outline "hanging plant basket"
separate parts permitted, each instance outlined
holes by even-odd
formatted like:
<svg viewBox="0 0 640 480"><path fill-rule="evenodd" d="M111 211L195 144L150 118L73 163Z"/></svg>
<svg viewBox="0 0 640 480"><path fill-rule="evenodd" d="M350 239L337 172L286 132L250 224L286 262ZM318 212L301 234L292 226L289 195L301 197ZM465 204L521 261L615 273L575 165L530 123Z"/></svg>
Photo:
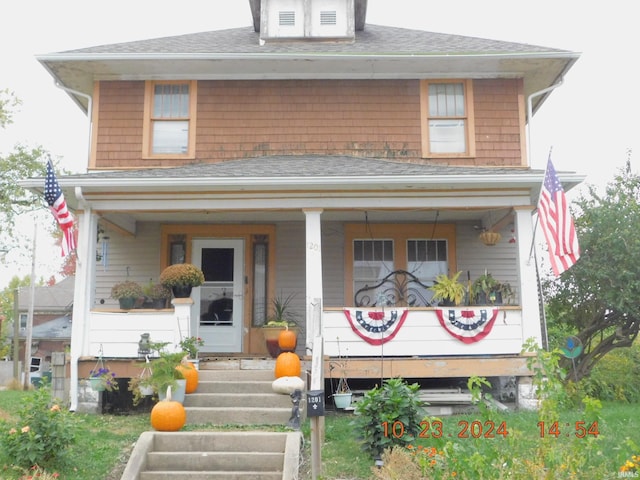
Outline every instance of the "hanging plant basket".
<svg viewBox="0 0 640 480"><path fill-rule="evenodd" d="M479 237L483 244L487 246L493 246L497 244L501 239L501 234L496 232L484 231L480 233Z"/></svg>
<svg viewBox="0 0 640 480"><path fill-rule="evenodd" d="M106 390L106 388L101 378L90 378L89 381L91 387L93 391L101 392Z"/></svg>

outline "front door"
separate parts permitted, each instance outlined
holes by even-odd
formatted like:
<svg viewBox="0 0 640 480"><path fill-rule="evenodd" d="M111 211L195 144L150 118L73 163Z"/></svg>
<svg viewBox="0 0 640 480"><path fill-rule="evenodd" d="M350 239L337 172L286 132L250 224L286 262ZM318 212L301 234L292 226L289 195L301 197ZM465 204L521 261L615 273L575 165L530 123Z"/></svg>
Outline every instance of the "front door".
<svg viewBox="0 0 640 480"><path fill-rule="evenodd" d="M244 267L243 262L244 241L240 239L194 239L192 253L193 263L202 269L205 277L205 282L201 287L194 289L193 297L195 310L194 314L198 324L198 334L204 342L201 352L242 352Z"/></svg>

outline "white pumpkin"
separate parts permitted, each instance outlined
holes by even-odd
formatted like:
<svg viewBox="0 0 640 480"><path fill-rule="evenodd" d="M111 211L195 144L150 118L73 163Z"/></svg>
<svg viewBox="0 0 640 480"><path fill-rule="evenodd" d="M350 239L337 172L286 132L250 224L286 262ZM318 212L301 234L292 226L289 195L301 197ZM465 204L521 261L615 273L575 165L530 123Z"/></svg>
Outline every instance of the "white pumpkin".
<svg viewBox="0 0 640 480"><path fill-rule="evenodd" d="M303 380L299 377L295 376L284 376L275 380L272 384L272 388L275 393L286 394L288 395L292 393L296 390L304 390L305 385Z"/></svg>

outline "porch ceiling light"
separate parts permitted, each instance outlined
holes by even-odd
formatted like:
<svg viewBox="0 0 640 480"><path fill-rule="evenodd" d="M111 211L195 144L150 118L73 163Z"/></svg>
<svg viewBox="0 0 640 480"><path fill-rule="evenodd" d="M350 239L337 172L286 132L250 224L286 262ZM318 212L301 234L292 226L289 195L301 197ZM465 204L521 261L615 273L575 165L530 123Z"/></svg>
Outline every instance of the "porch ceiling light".
<svg viewBox="0 0 640 480"><path fill-rule="evenodd" d="M484 230L486 231L481 232L479 236L479 239L487 246L493 246L500 241L501 237L501 234L496 232L488 231Z"/></svg>

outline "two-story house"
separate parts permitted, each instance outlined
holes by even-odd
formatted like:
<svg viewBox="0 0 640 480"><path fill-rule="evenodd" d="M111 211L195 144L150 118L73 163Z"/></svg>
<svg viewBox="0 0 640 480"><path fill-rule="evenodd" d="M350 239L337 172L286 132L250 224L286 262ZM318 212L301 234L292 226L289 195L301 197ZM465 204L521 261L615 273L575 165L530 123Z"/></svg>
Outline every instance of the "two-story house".
<svg viewBox="0 0 640 480"><path fill-rule="evenodd" d="M521 349L527 338L543 340L535 263L531 255L533 216L544 172L528 167L526 124L580 55L573 52L544 47L366 24L366 0L250 0L254 23L249 27L93 47L39 56L39 61L92 121L87 173L59 177L60 185L78 218L79 240L71 358L72 384L82 377L81 359L97 355L100 348L109 357L135 358L140 333L152 331L156 340L196 334L204 339L203 355L264 355L261 329L274 296L292 294L302 330L298 352L307 355L322 334L325 355L349 357L351 376L455 377L472 375L526 375ZM194 290L193 306L157 311L121 311L109 294L113 284L127 278L143 283L157 279L166 265L186 261L202 267L207 282ZM509 305L438 307L429 288L438 274L459 272L466 285L488 270L516 293ZM230 298L231 314L226 322L210 322L205 314L213 301ZM583 176L559 171L565 190L579 184ZM502 234L489 246L479 238L482 231ZM24 184L42 192L41 178ZM96 252L108 252L108 261L94 259Z"/></svg>

